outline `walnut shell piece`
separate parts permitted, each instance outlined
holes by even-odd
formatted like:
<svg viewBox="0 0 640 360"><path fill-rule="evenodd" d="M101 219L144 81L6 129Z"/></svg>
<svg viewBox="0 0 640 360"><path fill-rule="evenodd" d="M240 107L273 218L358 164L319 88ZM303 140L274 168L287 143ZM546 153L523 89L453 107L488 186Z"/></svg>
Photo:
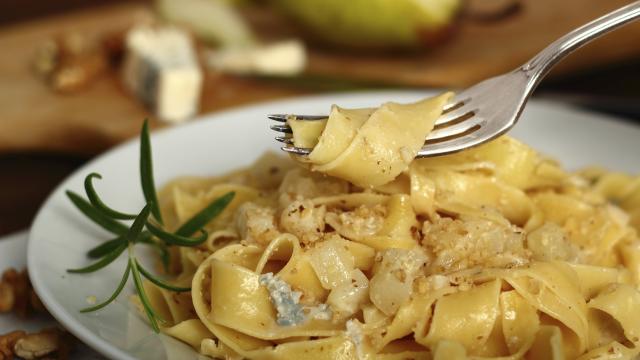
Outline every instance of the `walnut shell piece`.
<svg viewBox="0 0 640 360"><path fill-rule="evenodd" d="M13 312L22 318L26 318L34 312L41 312L46 313L46 310L34 291L29 279L26 269L19 271L13 268L8 268L2 274L0 281L0 313Z"/></svg>
<svg viewBox="0 0 640 360"><path fill-rule="evenodd" d="M15 295L13 287L8 283L0 282L0 313L10 312L13 308L15 303Z"/></svg>
<svg viewBox="0 0 640 360"><path fill-rule="evenodd" d="M23 331L14 331L6 334L0 335L0 360L6 360L13 359L14 355L14 346L17 341L27 334Z"/></svg>
<svg viewBox="0 0 640 360"><path fill-rule="evenodd" d="M39 358L56 352L60 349L62 342L62 332L58 329L54 328L52 329L47 329L37 333L25 335L16 341L13 347L14 353L18 356L27 360Z"/></svg>

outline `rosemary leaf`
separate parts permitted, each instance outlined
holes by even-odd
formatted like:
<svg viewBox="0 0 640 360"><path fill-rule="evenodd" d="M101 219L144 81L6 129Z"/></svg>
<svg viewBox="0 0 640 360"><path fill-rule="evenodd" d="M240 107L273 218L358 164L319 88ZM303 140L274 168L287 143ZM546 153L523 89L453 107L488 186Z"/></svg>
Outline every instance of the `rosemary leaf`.
<svg viewBox="0 0 640 360"><path fill-rule="evenodd" d="M120 236L113 239L107 241L91 249L87 254L89 258L98 258L102 257L108 253L112 252L115 249L120 245L124 243L124 237Z"/></svg>
<svg viewBox="0 0 640 360"><path fill-rule="evenodd" d="M142 282L135 258L131 254L130 256L129 263L131 267L131 271L133 276L135 287L146 314L150 322L153 329L156 333L159 333L158 319L157 315L153 309L148 298Z"/></svg>
<svg viewBox="0 0 640 360"><path fill-rule="evenodd" d="M126 214L112 209L105 204L100 198L95 190L93 186L92 180L95 178L102 179L101 175L97 173L91 173L86 176L84 183L85 190L88 198L91 203L96 209L100 211L105 215L114 219L127 220L135 219L136 215Z"/></svg>
<svg viewBox="0 0 640 360"><path fill-rule="evenodd" d="M146 226L150 233L157 237L168 244L173 245L190 247L199 245L206 241L208 234L205 230L201 230L202 234L197 238L192 238L178 235L166 232L150 222L147 222Z"/></svg>
<svg viewBox="0 0 640 360"><path fill-rule="evenodd" d="M124 236L119 236L119 237L109 240L93 248L87 253L88 257L93 258L99 258L117 247L119 243L125 243ZM143 231L136 242L143 243L151 245L161 245L151 240L152 236L148 231ZM163 262L164 262L166 257L167 264L169 260L167 251L160 251Z"/></svg>
<svg viewBox="0 0 640 360"><path fill-rule="evenodd" d="M141 234L143 229L151 210L152 204L147 204L136 217L133 223L126 234L125 239L128 244L133 244L140 240Z"/></svg>
<svg viewBox="0 0 640 360"><path fill-rule="evenodd" d="M92 204L85 200L79 195L71 191L66 191L67 196L78 209L90 219L106 230L118 235L124 235L127 231L127 226L107 216L95 208Z"/></svg>
<svg viewBox="0 0 640 360"><path fill-rule="evenodd" d="M87 273L94 272L98 270L103 268L111 263L120 256L127 246L124 242L121 244L112 251L103 256L100 260L88 266L82 268L72 269L68 269L67 272L72 273Z"/></svg>
<svg viewBox="0 0 640 360"><path fill-rule="evenodd" d="M86 313L96 311L103 308L115 300L121 292L126 284L129 277L131 267L128 262L126 269L120 282L118 286L112 295L105 301L97 305L80 310L81 313Z"/></svg>
<svg viewBox="0 0 640 360"><path fill-rule="evenodd" d="M196 232L201 229L210 221L219 215L233 199L235 195L235 192L229 192L215 200L202 210L182 225L175 233L175 235L186 237L193 235Z"/></svg>
<svg viewBox="0 0 640 360"><path fill-rule="evenodd" d="M166 283L158 277L152 274L145 269L135 260L134 260L140 272L143 276L149 280L154 284L160 287L171 291L178 292L186 292L192 289L189 287L179 287L171 285Z"/></svg>
<svg viewBox="0 0 640 360"><path fill-rule="evenodd" d="M140 174L142 190L147 203L152 205L151 211L155 219L161 224L163 224L162 218L158 203L157 196L153 174L153 167L151 145L147 119L145 119L140 136Z"/></svg>

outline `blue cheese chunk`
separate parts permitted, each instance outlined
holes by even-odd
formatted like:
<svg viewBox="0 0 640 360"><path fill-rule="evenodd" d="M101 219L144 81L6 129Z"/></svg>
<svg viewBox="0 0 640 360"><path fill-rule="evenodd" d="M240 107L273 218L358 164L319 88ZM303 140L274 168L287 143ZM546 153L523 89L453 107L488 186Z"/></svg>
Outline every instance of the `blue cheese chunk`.
<svg viewBox="0 0 640 360"><path fill-rule="evenodd" d="M334 316L333 312L331 308L328 304L320 304L317 306L309 308L309 311L308 316L311 318L318 320L323 320L327 321L332 320L333 316Z"/></svg>
<svg viewBox="0 0 640 360"><path fill-rule="evenodd" d="M288 283L271 273L265 273L260 276L259 279L260 284L266 287L269 292L272 304L273 304L277 312L277 323L281 326L289 326L301 324L305 321L305 314L302 306L299 301L302 294L300 292L292 290Z"/></svg>
<svg viewBox="0 0 640 360"><path fill-rule="evenodd" d="M153 110L160 119L170 122L181 122L196 114L198 109L203 77L189 36L181 30L171 27L162 27L138 26L129 31L126 38L126 57L123 69L124 83L138 98Z"/></svg>
<svg viewBox="0 0 640 360"><path fill-rule="evenodd" d="M365 336L362 328L362 324L357 320L350 320L346 322L346 330L345 334L350 341L355 345L356 351L357 359L365 359Z"/></svg>
<svg viewBox="0 0 640 360"><path fill-rule="evenodd" d="M300 304L301 292L293 291L288 283L272 273L266 273L259 276L259 283L267 288L271 301L277 312L277 324L281 326L290 326L299 325L310 319L328 321L332 319L333 315L331 308L326 304L320 304L316 306L308 306Z"/></svg>

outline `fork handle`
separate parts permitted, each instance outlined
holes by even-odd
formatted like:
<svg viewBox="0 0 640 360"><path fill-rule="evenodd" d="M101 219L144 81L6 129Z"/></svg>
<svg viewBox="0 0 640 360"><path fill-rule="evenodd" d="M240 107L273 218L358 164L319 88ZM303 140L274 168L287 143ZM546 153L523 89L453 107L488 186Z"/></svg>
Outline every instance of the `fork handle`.
<svg viewBox="0 0 640 360"><path fill-rule="evenodd" d="M550 70L555 64L577 49L589 42L630 22L634 21L640 17L640 1L636 1L609 13L578 28L558 39L544 49L516 71L523 71L531 78L529 91L532 91L538 83Z"/></svg>

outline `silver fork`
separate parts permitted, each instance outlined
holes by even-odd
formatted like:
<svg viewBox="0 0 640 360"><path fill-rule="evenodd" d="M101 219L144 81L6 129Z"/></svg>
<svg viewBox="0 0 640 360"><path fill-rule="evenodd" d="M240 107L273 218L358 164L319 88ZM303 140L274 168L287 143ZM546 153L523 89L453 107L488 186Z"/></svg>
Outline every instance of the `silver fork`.
<svg viewBox="0 0 640 360"><path fill-rule="evenodd" d="M575 50L594 39L628 23L640 17L640 1L635 1L574 30L555 41L522 66L508 73L485 80L459 93L445 107L442 115L436 122L434 129L425 140L425 144L418 153L417 157L429 157L457 152L487 142L505 133L515 125L520 116L527 101L538 84L554 65ZM328 115L317 115L273 114L267 118L284 123L270 126L274 130L285 134L275 139L286 144L281 150L298 155L308 155L312 149L295 147L290 135L292 130L286 123L288 118L293 117L297 119L310 121L327 119Z"/></svg>

